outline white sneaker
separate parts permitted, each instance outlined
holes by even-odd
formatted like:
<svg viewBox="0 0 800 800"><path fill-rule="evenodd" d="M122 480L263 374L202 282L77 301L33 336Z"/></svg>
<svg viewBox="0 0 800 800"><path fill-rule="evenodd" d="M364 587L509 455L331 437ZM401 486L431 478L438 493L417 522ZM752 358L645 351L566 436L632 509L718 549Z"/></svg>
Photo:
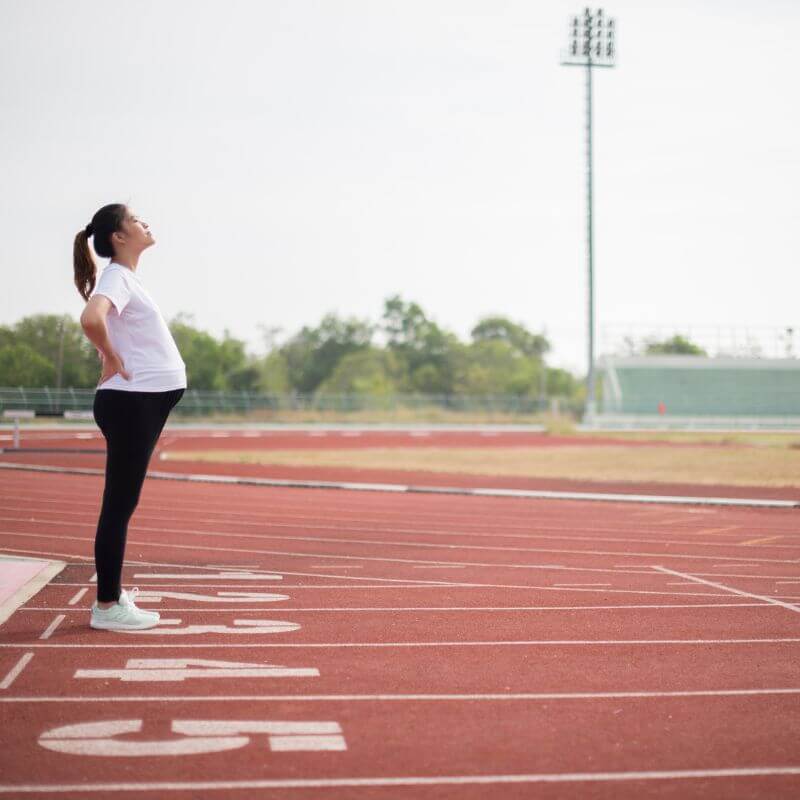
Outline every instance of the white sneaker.
<svg viewBox="0 0 800 800"><path fill-rule="evenodd" d="M139 593L139 589L135 586L129 594L123 589L120 594L119 603L130 606L132 608L142 615L153 616L158 620L161 616L158 612L145 609L141 609L135 605L135 600Z"/></svg>
<svg viewBox="0 0 800 800"><path fill-rule="evenodd" d="M151 628L158 625L161 616L156 612L146 612L137 608L127 595L123 591L119 601L107 609L102 609L94 602L91 611L90 628L106 630L139 630Z"/></svg>

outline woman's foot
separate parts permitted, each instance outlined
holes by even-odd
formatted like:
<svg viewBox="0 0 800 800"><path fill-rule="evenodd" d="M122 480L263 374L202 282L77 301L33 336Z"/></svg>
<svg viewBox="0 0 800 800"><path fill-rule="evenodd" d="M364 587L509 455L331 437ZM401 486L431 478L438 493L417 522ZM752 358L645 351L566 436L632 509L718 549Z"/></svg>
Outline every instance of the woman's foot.
<svg viewBox="0 0 800 800"><path fill-rule="evenodd" d="M123 590L118 601L107 608L102 608L96 603L92 606L90 624L91 628L107 630L138 630L151 628L156 626L160 620L160 616L157 612L147 611L138 608L133 601L139 589L133 589L130 595Z"/></svg>
<svg viewBox="0 0 800 800"><path fill-rule="evenodd" d="M135 600L139 593L139 589L135 586L128 594L125 590L121 590L120 597L118 602L124 605L128 605L133 608L142 615L154 616L156 619L160 619L160 615L158 612L145 609L141 609L135 605Z"/></svg>

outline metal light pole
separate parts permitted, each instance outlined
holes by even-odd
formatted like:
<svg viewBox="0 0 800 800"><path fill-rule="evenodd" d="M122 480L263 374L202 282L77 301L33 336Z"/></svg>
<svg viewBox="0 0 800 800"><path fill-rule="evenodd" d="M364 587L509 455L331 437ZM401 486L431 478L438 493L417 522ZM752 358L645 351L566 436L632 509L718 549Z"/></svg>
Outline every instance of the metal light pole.
<svg viewBox="0 0 800 800"><path fill-rule="evenodd" d="M586 7L582 16L575 16L570 19L569 44L567 51L562 54L561 64L568 66L581 66L585 68L586 101L586 160L587 190L587 258L588 286L588 359L586 421L591 422L594 418L596 410L594 365L595 359L594 282L593 243L593 187L592 164L592 68L597 67L614 67L616 58L616 20L604 16L603 9L598 9L594 14Z"/></svg>

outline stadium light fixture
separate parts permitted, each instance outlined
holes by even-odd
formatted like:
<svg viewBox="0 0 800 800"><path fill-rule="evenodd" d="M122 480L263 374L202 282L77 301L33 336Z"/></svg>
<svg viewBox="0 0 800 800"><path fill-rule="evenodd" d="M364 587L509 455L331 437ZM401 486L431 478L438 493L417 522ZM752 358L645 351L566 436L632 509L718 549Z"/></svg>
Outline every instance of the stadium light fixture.
<svg viewBox="0 0 800 800"><path fill-rule="evenodd" d="M595 378L595 320L594 295L593 211L592 140L592 69L596 67L614 67L616 63L616 43L617 29L615 19L606 16L601 8L593 13L587 6L582 14L571 17L569 25L567 50L562 53L561 64L565 66L582 66L585 70L586 104L586 185L587 196L586 211L588 292L588 353L587 396L585 420L591 423L596 413Z"/></svg>

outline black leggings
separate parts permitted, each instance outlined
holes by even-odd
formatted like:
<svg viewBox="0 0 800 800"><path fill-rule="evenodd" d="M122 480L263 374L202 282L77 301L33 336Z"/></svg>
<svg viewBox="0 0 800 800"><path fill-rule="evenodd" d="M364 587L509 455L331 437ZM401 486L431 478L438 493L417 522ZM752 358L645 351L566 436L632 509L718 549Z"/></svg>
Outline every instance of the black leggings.
<svg viewBox="0 0 800 800"><path fill-rule="evenodd" d="M170 412L182 397L184 389L159 392L150 392L101 389L96 391L93 409L95 421L105 437L107 453L103 499L96 534L94 551L97 574L97 598L99 602L113 602L119 599L121 587L121 574L125 548L128 523L137 505L150 458Z"/></svg>

